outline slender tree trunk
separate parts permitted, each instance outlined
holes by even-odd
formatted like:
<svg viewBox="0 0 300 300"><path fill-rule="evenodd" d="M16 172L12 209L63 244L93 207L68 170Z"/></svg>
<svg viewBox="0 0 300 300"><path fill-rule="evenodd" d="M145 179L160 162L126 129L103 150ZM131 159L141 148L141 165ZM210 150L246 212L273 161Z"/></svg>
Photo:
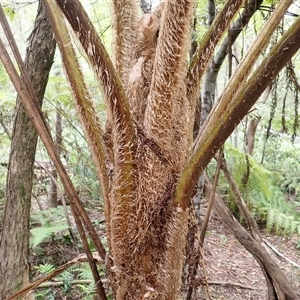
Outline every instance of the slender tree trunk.
<svg viewBox="0 0 300 300"><path fill-rule="evenodd" d="M258 116L257 118L251 119L247 127L246 138L246 153L252 155L254 149L255 139L255 135L257 128L258 125L261 119L261 116Z"/></svg>
<svg viewBox="0 0 300 300"><path fill-rule="evenodd" d="M201 119L200 124L202 124L211 110L215 99L215 93L217 78L220 69L225 59L228 52L229 41L227 36L222 44L212 62L206 73L204 85L203 89ZM262 0L250 0L242 13L240 17L233 25L230 29L231 33L231 44L233 44L243 29L247 24L253 15L258 9L262 2ZM213 6L210 1L209 10L212 10ZM213 17L212 12L209 16Z"/></svg>
<svg viewBox="0 0 300 300"><path fill-rule="evenodd" d="M49 178L51 179L50 193L49 198L49 206L52 207L57 207L58 201L57 182L58 175L55 167L54 166L51 172L53 178ZM62 120L61 115L59 111L59 108L57 108L56 115L56 126L55 124L56 135L55 142L58 154L60 155L62 143Z"/></svg>
<svg viewBox="0 0 300 300"><path fill-rule="evenodd" d="M18 97L17 101L16 116L12 136L11 148L8 167L6 190L6 200L3 224L3 229L0 242L0 298L3 299L11 294L16 290L28 283L30 270L28 262L29 223L31 199L31 194L33 178L33 169L37 139L37 133ZM33 85L39 100L37 105L41 105L53 60L55 48L55 42L46 13L42 4L40 2L37 16L32 33L29 38L29 45L27 51L25 63L32 80Z"/></svg>
<svg viewBox="0 0 300 300"><path fill-rule="evenodd" d="M234 24L230 30L230 34L231 38L229 44L229 38L227 37L222 44L216 56L212 60L212 62L206 73L204 84L203 91L202 99L198 99L203 103L198 103L195 114L194 133L198 133L200 127L206 119L212 108L215 100L215 96L217 79L219 71L228 53L228 47L231 47L234 42L237 38L242 30L242 29L249 21L262 2L262 0L252 0L248 2L246 7L238 20ZM193 200L196 210L196 216L199 217L200 207L200 202L203 191L204 184L205 170L202 175L201 175L197 184L197 192ZM215 0L209 0L208 3L208 24L210 27L216 15L215 8Z"/></svg>

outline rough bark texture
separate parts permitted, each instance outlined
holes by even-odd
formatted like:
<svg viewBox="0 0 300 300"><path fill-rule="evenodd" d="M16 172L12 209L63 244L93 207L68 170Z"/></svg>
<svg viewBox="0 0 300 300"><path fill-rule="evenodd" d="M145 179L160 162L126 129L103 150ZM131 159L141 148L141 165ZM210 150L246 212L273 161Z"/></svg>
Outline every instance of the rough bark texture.
<svg viewBox="0 0 300 300"><path fill-rule="evenodd" d="M57 0L80 40L92 63L101 83L107 100L111 134L109 144L113 150L111 179L112 187L110 195L107 227L109 232L111 265L110 272L116 299L176 299L180 297L180 278L187 225L187 206L190 200L196 177L207 164L225 139L248 110L257 99L250 99L250 94L243 94L234 108L235 115L226 108L221 111L228 112L226 120L220 122L224 115L213 116L211 122L216 129L210 128L204 132L207 136L202 145L203 149L190 159L191 164L186 167L181 186L177 181L189 154L192 131L192 119L195 99L198 93L198 85L217 42L241 5L243 1L231 1L226 3L223 10L210 30L204 42L195 54L188 76L186 63L193 7L192 1L167 1L163 3L161 13L144 16L137 29L137 48L133 52L133 64L129 78L129 86L122 87L116 72L126 84L122 69L117 65L125 54L122 50L129 46L123 37L118 37L125 48L116 49L117 54L115 58L117 71L113 68L101 42L96 36L92 27L77 1ZM128 19L128 10L122 10L119 1L113 1L117 12L115 23L119 24ZM174 190L177 185L178 206L183 203L182 209L173 205ZM273 72L267 64L266 72L272 73L271 78L259 72L259 76L265 76L272 81ZM195 151L199 150L201 144L198 140ZM293 40L287 47L294 48ZM187 87L192 94L186 92ZM275 68L275 73L281 68Z"/></svg>
<svg viewBox="0 0 300 300"><path fill-rule="evenodd" d="M252 119L251 119L248 125L246 135L246 147L247 145L246 153L252 155L254 149L255 139L255 135L258 124L260 122L261 118L261 116L259 116Z"/></svg>
<svg viewBox="0 0 300 300"><path fill-rule="evenodd" d="M186 159L191 133L187 132L191 126L190 111L185 89L184 79L187 72L187 64L186 55L189 51L187 40L189 38L191 22L194 5L192 1L180 1L176 4L167 2L151 15L145 15L139 23L138 36L135 58L136 62L131 72L129 94L130 105L137 125L138 138L137 163L137 192L136 199L131 204L132 215L123 215L123 218L132 218L133 222L129 219L125 241L123 235L125 230L112 231L112 249L115 271L115 279L118 284L116 292L116 299L176 299L180 298L181 276L181 271L183 263L183 252L187 227L187 212L174 206L172 197L177 175L181 170ZM121 250L125 245L126 251Z"/></svg>
<svg viewBox="0 0 300 300"><path fill-rule="evenodd" d="M29 267L28 262L29 220L33 174L33 169L37 138L37 133L19 99L17 99L16 115L12 137L11 149L8 168L6 192L6 200L3 224L3 230L0 243L0 257L5 258L0 260L0 294L3 299L28 282ZM36 105L41 105L50 70L53 62L55 47L55 42L48 19L42 4L40 4L33 31L29 39L29 45L27 51L25 63L28 71L31 77L34 89L40 102Z"/></svg>
<svg viewBox="0 0 300 300"><path fill-rule="evenodd" d="M126 86L128 81L129 70L132 62L134 53L133 48L135 41L136 33L135 35L136 24L138 16L138 10L137 1L133 0L112 0L113 26L113 35L114 39L113 42L114 64L124 86Z"/></svg>
<svg viewBox="0 0 300 300"><path fill-rule="evenodd" d="M52 168L54 169L50 171L53 177L54 178L50 178L51 182L49 197L49 206L52 207L57 207L58 203L58 197L57 178L58 176L56 168ZM55 142L58 154L60 155L62 144L62 120L61 115L58 109L57 108L56 115L56 124L55 128L56 132Z"/></svg>

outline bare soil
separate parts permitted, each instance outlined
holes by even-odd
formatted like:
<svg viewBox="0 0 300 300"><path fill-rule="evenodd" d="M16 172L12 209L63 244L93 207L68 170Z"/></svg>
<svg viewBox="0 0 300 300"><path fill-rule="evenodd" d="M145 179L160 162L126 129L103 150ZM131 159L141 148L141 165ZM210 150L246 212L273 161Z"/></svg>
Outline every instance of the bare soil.
<svg viewBox="0 0 300 300"><path fill-rule="evenodd" d="M216 215L213 215L210 221L203 248L204 254L205 273L202 265L202 281L207 281L208 285L202 285L200 289L194 293L193 299L234 300L267 300L267 291L264 277L260 267L251 255L235 238L223 225L218 219ZM264 232L262 233L265 239L280 255L276 254L273 250L266 246L267 250L289 279L298 294L300 300L300 249L296 249L300 239L298 236L288 238L272 234L268 235ZM299 266L294 266L292 262ZM204 280L206 272L206 280Z"/></svg>

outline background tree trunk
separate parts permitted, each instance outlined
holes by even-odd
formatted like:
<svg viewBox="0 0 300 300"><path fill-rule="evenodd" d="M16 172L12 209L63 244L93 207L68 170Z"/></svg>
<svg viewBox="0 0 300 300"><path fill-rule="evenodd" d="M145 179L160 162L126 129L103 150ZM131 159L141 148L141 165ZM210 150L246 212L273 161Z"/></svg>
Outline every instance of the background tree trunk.
<svg viewBox="0 0 300 300"><path fill-rule="evenodd" d="M16 115L12 137L11 148L8 167L5 209L3 223L3 229L0 242L0 257L5 258L0 260L0 298L6 297L22 286L28 283L29 266L28 263L29 223L31 200L31 194L33 178L33 169L37 139L37 133L18 97L17 102ZM39 101L37 105L41 105L53 60L56 44L52 32L43 4L40 2L33 30L29 38L29 44L26 55L25 64L30 76Z"/></svg>
<svg viewBox="0 0 300 300"><path fill-rule="evenodd" d="M49 207L57 207L58 203L57 181L58 176L56 168L53 165L53 169L51 171L53 178L50 178L51 186L50 185L49 202ZM59 107L58 107L56 111L55 134L56 135L55 142L55 143L59 156L61 152L62 142L62 120Z"/></svg>
<svg viewBox="0 0 300 300"><path fill-rule="evenodd" d="M261 116L258 116L253 119L251 119L247 127L246 138L246 153L252 155L254 149L255 139L255 135L257 128L258 125L261 119Z"/></svg>
<svg viewBox="0 0 300 300"><path fill-rule="evenodd" d="M217 79L219 72L224 61L228 53L228 47L231 47L245 26L246 26L253 15L259 8L259 7L263 1L261 0L250 0L238 19L237 19L233 25L230 29L231 42L229 45L229 40L227 36L222 44L219 49L216 55L213 59L211 64L207 71L205 78L203 89L201 119L200 124L202 125L212 108L215 99L215 95ZM209 9L211 12L214 6L210 3L214 1L209 1L210 4ZM212 12L209 15L211 19L213 16ZM212 21L210 18L210 23L210 25Z"/></svg>

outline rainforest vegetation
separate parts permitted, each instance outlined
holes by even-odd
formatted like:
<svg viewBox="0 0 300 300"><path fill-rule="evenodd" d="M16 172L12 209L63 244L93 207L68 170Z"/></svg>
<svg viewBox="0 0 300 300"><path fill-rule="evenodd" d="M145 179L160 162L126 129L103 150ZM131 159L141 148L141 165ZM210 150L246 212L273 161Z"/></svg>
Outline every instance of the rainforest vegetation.
<svg viewBox="0 0 300 300"><path fill-rule="evenodd" d="M276 236L295 241L293 251L299 255L300 241L300 139L299 135L300 47L300 6L297 1L255 0L198 0L142 1L130 0L54 0L24 1L1 1L0 8L0 289L0 299L151 299L229 299L211 292L205 264L206 254L210 246L204 242L209 234L208 223L228 231L245 250L261 270L265 298L247 298L244 293L240 299L300 299L300 285L292 281L270 253L265 237ZM229 300L238 299L235 293ZM217 273L223 273L221 264Z"/></svg>

